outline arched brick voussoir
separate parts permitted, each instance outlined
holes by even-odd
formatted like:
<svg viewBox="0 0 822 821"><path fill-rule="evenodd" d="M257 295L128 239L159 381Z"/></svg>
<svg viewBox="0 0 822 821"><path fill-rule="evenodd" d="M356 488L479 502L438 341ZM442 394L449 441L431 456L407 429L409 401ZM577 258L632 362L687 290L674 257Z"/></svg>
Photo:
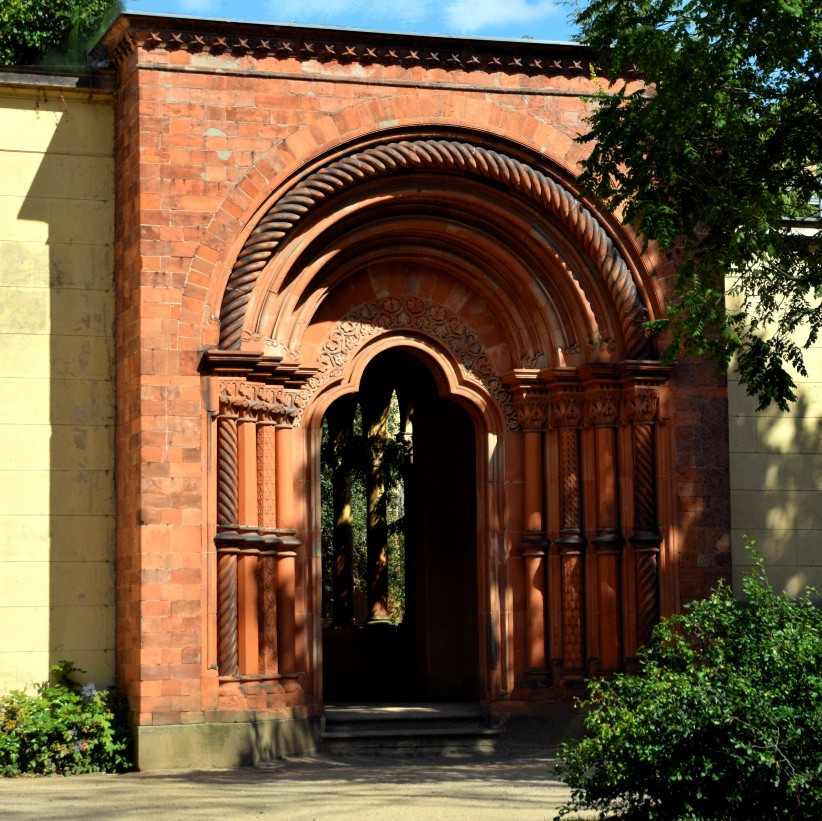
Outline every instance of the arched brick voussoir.
<svg viewBox="0 0 822 821"><path fill-rule="evenodd" d="M273 201L279 197L284 187L301 173L353 143L391 132L407 132L434 127L485 133L493 140L517 141L525 148L543 155L563 175L572 179L579 170L563 161L575 144L568 134L524 114L507 110L483 98L455 92L447 95L395 98L355 102L336 114L319 116L311 123L297 126L256 160L253 167L237 181L207 225L201 242L191 261L185 296L200 297L202 286L208 289L203 314L208 326L205 332L206 344L217 342L219 311L232 266L248 235ZM491 128L491 121L502 124L497 128Z"/></svg>
<svg viewBox="0 0 822 821"><path fill-rule="evenodd" d="M539 169L516 157L468 139L409 138L392 139L353 151L321 166L307 175L270 206L245 241L229 277L220 313L220 345L224 348L238 348L249 301L259 275L275 254L281 243L315 207L342 191L350 191L363 182L414 169L469 174L507 187L535 204L553 219L560 221L575 239L603 279L619 316L625 351L629 356L638 354L645 343L641 323L646 314L632 273L602 223L569 189Z"/></svg>

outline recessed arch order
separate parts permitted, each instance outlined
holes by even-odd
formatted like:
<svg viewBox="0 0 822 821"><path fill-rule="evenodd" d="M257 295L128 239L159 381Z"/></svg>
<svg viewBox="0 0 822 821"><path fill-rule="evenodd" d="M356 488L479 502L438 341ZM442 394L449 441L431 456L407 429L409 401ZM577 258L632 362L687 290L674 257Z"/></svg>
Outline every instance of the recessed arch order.
<svg viewBox="0 0 822 821"><path fill-rule="evenodd" d="M544 323L554 328L545 332L558 347L584 349L576 364L598 358L596 347L610 347L614 359L637 358L646 354L648 342L641 323L655 312L648 298L639 263L627 252L617 225L579 198L572 181L545 158L512 142L451 128L446 131L390 131L344 147L294 174L258 213L228 277L220 311L220 349L242 349L250 339L273 336L288 349L294 349L294 331L283 317L312 299L317 309L329 287L330 268L387 247L416 245L421 256L440 256L432 264L444 264L445 251L457 251L462 264L450 267L454 273L470 265L476 248L492 270L472 275L473 287L504 290L519 303L519 316L502 317L513 336L516 328L537 328ZM535 354L526 344L512 343L522 349L514 358L514 367ZM551 351L546 352L546 365L562 365ZM525 280L530 277L538 285L536 301ZM312 320L302 312L300 328ZM567 328L556 340L559 326Z"/></svg>

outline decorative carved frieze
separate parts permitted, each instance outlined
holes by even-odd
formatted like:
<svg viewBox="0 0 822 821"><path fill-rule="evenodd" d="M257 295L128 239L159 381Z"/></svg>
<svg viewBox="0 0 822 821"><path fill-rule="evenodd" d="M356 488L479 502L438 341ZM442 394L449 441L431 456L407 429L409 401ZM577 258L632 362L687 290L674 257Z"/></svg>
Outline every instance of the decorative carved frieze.
<svg viewBox="0 0 822 821"><path fill-rule="evenodd" d="M512 397L514 408L520 427L523 431L540 431L546 429L548 422L548 394L545 384L541 382L539 369L526 367L515 370L505 377L504 381L508 386Z"/></svg>
<svg viewBox="0 0 822 821"><path fill-rule="evenodd" d="M585 47L529 43L497 43L408 35L389 35L338 31L316 28L230 23L230 30L214 22L148 18L134 14L129 16L104 39L111 57L116 63L135 49L221 54L260 60L270 58L366 65L396 65L494 73L521 74L535 76L563 76L588 75L590 71L590 54Z"/></svg>
<svg viewBox="0 0 822 821"><path fill-rule="evenodd" d="M586 390L585 395L584 418L585 424L598 427L618 425L620 410L620 391L617 387L605 386L596 386Z"/></svg>
<svg viewBox="0 0 822 821"><path fill-rule="evenodd" d="M630 424L650 424L657 421L659 412L659 390L654 387L639 385L629 385L624 388L622 400L624 421Z"/></svg>
<svg viewBox="0 0 822 821"><path fill-rule="evenodd" d="M509 428L515 431L519 424L510 394L501 380L496 374L479 337L454 313L441 305L415 297L409 297L403 300L391 297L376 302L359 305L347 313L330 334L320 352L318 370L294 397L298 419L301 412L323 387L342 373L344 366L364 343L386 330L406 330L420 333L437 341L447 348L459 363L463 374L480 382L497 402Z"/></svg>
<svg viewBox="0 0 822 821"><path fill-rule="evenodd" d="M549 401L549 423L552 428L578 428L583 420L583 395L578 389L566 390L562 389L551 393Z"/></svg>
<svg viewBox="0 0 822 821"><path fill-rule="evenodd" d="M223 380L220 384L219 400L221 413L226 412L245 418L252 418L261 421L265 420L284 425L292 425L298 414L292 393L281 387L241 380Z"/></svg>

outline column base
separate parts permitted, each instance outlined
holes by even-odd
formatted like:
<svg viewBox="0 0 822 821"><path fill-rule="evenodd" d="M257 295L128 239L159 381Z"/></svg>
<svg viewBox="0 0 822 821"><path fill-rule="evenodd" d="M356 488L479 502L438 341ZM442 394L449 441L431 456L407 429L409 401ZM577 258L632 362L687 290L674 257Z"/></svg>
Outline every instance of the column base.
<svg viewBox="0 0 822 821"><path fill-rule="evenodd" d="M141 771L209 769L220 769L253 766L292 755L303 755L317 752L319 736L319 720L315 718L289 718L285 719L257 718L254 714L242 713L234 720L186 724L135 726L136 767Z"/></svg>

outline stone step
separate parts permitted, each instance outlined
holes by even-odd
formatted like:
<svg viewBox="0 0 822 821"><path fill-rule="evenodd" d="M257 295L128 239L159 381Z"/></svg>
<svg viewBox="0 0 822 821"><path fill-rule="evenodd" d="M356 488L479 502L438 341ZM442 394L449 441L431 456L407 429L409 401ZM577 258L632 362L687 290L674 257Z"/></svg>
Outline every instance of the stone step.
<svg viewBox="0 0 822 821"><path fill-rule="evenodd" d="M493 752L499 728L494 726L478 704L440 704L364 705L330 705L326 707L321 738L324 750L338 754L463 755Z"/></svg>

